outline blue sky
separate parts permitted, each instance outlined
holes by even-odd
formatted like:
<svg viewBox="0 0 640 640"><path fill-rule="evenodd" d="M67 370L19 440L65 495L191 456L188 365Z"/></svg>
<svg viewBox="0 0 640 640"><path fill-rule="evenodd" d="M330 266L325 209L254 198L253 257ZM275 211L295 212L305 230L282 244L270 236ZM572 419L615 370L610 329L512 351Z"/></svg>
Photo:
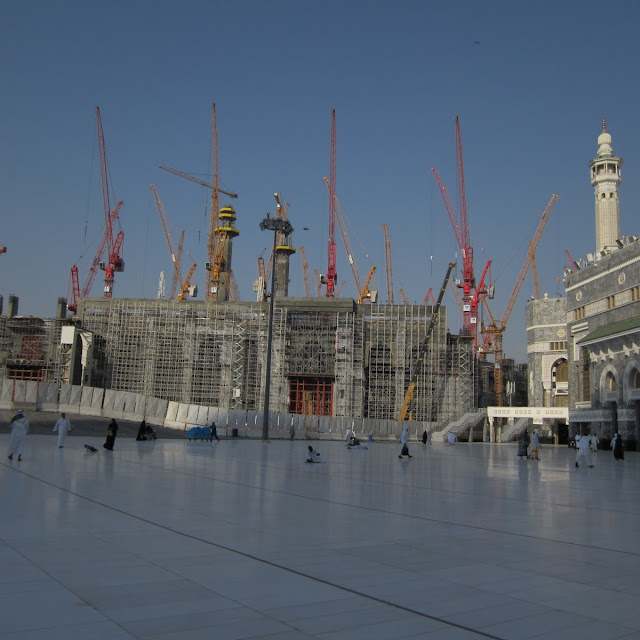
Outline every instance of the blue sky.
<svg viewBox="0 0 640 640"><path fill-rule="evenodd" d="M78 264L82 284L102 233L103 220L94 108L101 107L114 201L124 200L120 214L126 271L116 275L114 296L156 298L160 270L170 273L169 255L149 184L154 184L165 206L174 241L185 228L185 249L198 265L196 283L203 286L209 199L207 190L158 169L160 163L209 179L211 170L211 103L216 102L221 186L240 195L234 203L240 235L234 242L233 267L242 300L252 300L257 258L272 241L258 226L261 219L275 208L274 191L289 202L294 246L304 245L311 270L326 271L329 203L323 176L328 175L331 108L337 109L337 191L363 281L373 263L381 302L386 301L383 223L389 224L396 304L402 287L412 302L421 302L430 286L436 291L458 248L431 167L436 167L453 197L456 191L455 115L461 118L469 222L478 275L490 257L496 293L492 311L502 314L541 214L553 193L560 194L537 252L542 290L555 297L561 291L567 248L576 259L595 249L594 208L587 164L595 155L605 113L616 154L625 157L621 195L621 233L638 235L636 204L640 198L640 131L637 125L640 3L552 2L309 1L59 2L5 2L0 9L1 105L0 241L9 251L0 257L0 295L19 295L21 315L53 316L57 297L66 295L71 265ZM524 305L534 288L528 276L505 333L505 357L526 361ZM347 281L342 295L356 295L352 275L338 236L338 282ZM292 258L290 295L305 295L299 252ZM463 323L452 297L447 293L450 330L458 332ZM101 296L102 272L98 273L92 293Z"/></svg>

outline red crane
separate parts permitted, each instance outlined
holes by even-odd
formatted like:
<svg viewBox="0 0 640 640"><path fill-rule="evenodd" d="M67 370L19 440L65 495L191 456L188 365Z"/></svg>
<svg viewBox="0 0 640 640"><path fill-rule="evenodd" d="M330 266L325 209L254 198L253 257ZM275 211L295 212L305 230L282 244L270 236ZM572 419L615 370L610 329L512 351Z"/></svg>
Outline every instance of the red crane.
<svg viewBox="0 0 640 640"><path fill-rule="evenodd" d="M328 254L328 262L326 278L325 282L326 286L326 297L335 297L335 286L337 278L336 266L337 254L337 249L335 238L336 204L335 198L336 192L336 132L335 109L333 109L332 114L330 144L330 157L329 192L329 219Z"/></svg>
<svg viewBox="0 0 640 640"><path fill-rule="evenodd" d="M435 176L457 240L463 258L462 283L458 285L462 290L463 312L463 334L472 336L474 348L477 348L477 329L478 307L479 303L489 292L483 277L476 288L473 264L473 248L470 243L464 179L463 152L460 128L459 117L456 115L456 151L457 161L458 195L460 211L460 217L457 216L448 192L436 169L432 169ZM486 273L489 262L485 268Z"/></svg>
<svg viewBox="0 0 640 640"><path fill-rule="evenodd" d="M101 176L104 214L105 214L105 228L99 245L82 288L80 290L77 265L72 266L70 275L71 303L66 306L72 312L76 312L78 299L89 295L98 268L105 270L105 277L103 293L104 297L112 297L114 278L115 271L124 271L124 262L120 256L120 252L124 238L124 233L120 230L114 238L113 233L114 226L119 222L119 211L123 203L119 201L112 211L110 203L109 182L109 175L101 116L99 107L95 107ZM102 260L106 249L107 255L107 261Z"/></svg>

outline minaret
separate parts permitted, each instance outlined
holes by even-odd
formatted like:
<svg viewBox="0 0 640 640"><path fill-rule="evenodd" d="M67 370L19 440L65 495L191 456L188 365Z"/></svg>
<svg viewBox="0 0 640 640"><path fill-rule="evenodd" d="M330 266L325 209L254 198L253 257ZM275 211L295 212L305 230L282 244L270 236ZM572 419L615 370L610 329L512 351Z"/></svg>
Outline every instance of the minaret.
<svg viewBox="0 0 640 640"><path fill-rule="evenodd" d="M623 163L623 158L614 156L611 144L611 136L606 129L606 116L603 120L603 130L598 139L598 148L597 157L590 161L591 183L594 187L595 195L596 249L596 255L600 258L600 252L618 247L616 242L620 237L619 197L618 188L622 181L620 169Z"/></svg>

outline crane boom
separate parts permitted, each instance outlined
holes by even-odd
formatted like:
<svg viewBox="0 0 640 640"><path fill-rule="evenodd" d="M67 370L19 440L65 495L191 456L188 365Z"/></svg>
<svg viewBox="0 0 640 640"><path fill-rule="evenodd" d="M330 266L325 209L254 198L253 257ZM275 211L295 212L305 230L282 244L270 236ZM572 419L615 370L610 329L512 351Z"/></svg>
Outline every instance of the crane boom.
<svg viewBox="0 0 640 640"><path fill-rule="evenodd" d="M303 271L304 283L305 289L305 293L306 297L312 297L310 280L309 273L309 267L308 262L305 251L303 246L300 246L300 253Z"/></svg>
<svg viewBox="0 0 640 640"><path fill-rule="evenodd" d="M182 283L180 291L176 299L181 301L186 299L189 296L190 282L196 267L196 263L194 261L191 265L185 280L184 283Z"/></svg>
<svg viewBox="0 0 640 640"><path fill-rule="evenodd" d="M150 188L153 194L165 237L169 250L173 268L173 275L169 298L174 299L176 288L182 281L180 270L181 265L176 251L174 247L172 237L169 228L163 203L160 198L154 185L151 183ZM183 239L184 230L181 235Z"/></svg>
<svg viewBox="0 0 640 640"><path fill-rule="evenodd" d="M337 277L336 265L337 261L337 251L335 239L336 204L335 200L336 188L336 126L335 109L332 109L331 133L330 142L330 164L329 187L329 223L328 246L328 262L326 280L326 297L334 297Z"/></svg>
<svg viewBox="0 0 640 640"><path fill-rule="evenodd" d="M541 217L533 239L530 245L530 249L523 264L510 298L505 309L501 322L501 327L503 330L506 325L525 278L527 271L530 267L532 256L536 250L549 217L555 203L560 196L553 194L548 204Z"/></svg>
<svg viewBox="0 0 640 640"><path fill-rule="evenodd" d="M346 255L351 268L358 296L360 295L361 290L359 270L356 262L355 255L352 248L346 227L343 214L338 197L334 194L336 209L335 207L336 217L345 249ZM329 193L331 195L331 189L328 178L324 177Z"/></svg>
<svg viewBox="0 0 640 640"><path fill-rule="evenodd" d="M184 178L200 185L206 187L210 189L214 189L214 185L208 182L186 173L173 168L169 167L165 165L159 165L159 168L178 176ZM239 196L235 193L226 191L218 187L217 186L217 191L232 198L236 198Z"/></svg>
<svg viewBox="0 0 640 640"><path fill-rule="evenodd" d="M530 243L531 261L531 266L530 266L532 277L534 289L534 295L536 299L541 299L541 291L537 266L537 263L534 251Z"/></svg>
<svg viewBox="0 0 640 640"><path fill-rule="evenodd" d="M431 341L432 334L438 319L439 312L452 269L455 267L455 263L449 263L447 271L436 303L433 308L431 317L426 334L422 342L414 365L409 384L398 419L398 421L403 421L406 419L411 403L413 399L419 371L424 361L424 358Z"/></svg>
<svg viewBox="0 0 640 640"><path fill-rule="evenodd" d="M369 288L370 283L375 272L376 267L372 266L369 273L364 286L360 293L358 303L362 304L364 299L371 297L371 291Z"/></svg>
<svg viewBox="0 0 640 640"><path fill-rule="evenodd" d="M385 222L383 225L385 253L387 289L387 303L393 305L394 302L392 275L391 248L391 244L388 230L388 226Z"/></svg>

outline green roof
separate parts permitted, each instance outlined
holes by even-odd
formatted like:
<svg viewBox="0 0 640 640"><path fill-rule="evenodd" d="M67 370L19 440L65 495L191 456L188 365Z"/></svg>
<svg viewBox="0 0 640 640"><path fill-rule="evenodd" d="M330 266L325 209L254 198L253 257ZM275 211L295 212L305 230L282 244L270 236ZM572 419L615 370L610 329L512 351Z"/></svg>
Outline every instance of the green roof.
<svg viewBox="0 0 640 640"><path fill-rule="evenodd" d="M594 330L578 341L577 344L584 344L591 343L613 337L619 335L621 335L640 330L640 317L636 317L609 324Z"/></svg>

